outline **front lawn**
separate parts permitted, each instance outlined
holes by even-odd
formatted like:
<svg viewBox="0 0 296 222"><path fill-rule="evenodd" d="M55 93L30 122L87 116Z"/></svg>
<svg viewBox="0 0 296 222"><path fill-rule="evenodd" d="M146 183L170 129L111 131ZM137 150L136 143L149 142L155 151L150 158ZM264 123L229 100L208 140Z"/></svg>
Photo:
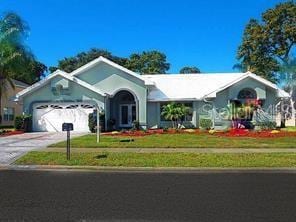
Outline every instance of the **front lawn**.
<svg viewBox="0 0 296 222"><path fill-rule="evenodd" d="M71 140L71 146L78 148L142 148L296 148L296 136L291 136L263 138L241 137L225 137L217 135L211 135L207 133L193 134L185 134L156 134L145 136L132 136L128 137L124 136L106 136L108 135L101 136L101 142L96 144L96 134L91 134L75 138ZM50 147L66 147L66 141L51 145Z"/></svg>
<svg viewBox="0 0 296 222"><path fill-rule="evenodd" d="M121 167L119 166L130 167L226 167L296 167L296 153L271 153L267 154L261 153L230 154L198 153L120 153L110 153L106 152L86 153L72 153L70 161L67 161L65 153L57 152L42 152L32 151L15 162L16 164L27 165L33 164L42 165L61 165L84 166L114 166Z"/></svg>

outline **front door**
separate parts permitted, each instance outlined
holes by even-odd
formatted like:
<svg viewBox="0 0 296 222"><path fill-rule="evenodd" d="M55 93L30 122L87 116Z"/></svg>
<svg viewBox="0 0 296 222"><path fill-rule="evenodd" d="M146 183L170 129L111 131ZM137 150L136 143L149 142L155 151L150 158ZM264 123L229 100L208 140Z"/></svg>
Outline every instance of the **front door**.
<svg viewBox="0 0 296 222"><path fill-rule="evenodd" d="M132 122L136 120L136 105L134 104L121 104L120 107L120 127L132 127Z"/></svg>

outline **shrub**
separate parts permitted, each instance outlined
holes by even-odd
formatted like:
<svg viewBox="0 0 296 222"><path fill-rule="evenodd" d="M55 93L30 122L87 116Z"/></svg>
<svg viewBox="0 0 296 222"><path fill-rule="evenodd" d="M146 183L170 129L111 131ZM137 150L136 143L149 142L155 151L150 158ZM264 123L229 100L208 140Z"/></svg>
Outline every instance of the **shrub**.
<svg viewBox="0 0 296 222"><path fill-rule="evenodd" d="M133 120L132 126L132 130L140 130L140 125L139 121L135 120L134 122Z"/></svg>
<svg viewBox="0 0 296 222"><path fill-rule="evenodd" d="M97 114L96 110L95 112L89 114L88 119L88 123L89 129L92 133L96 133L97 131L97 116L96 112ZM100 123L100 129L101 131L105 131L105 115L102 111L99 115L100 115L100 120L99 125Z"/></svg>
<svg viewBox="0 0 296 222"><path fill-rule="evenodd" d="M212 120L210 119L200 119L199 124L200 128L208 130L212 128Z"/></svg>
<svg viewBox="0 0 296 222"><path fill-rule="evenodd" d="M97 122L96 115L94 113L90 113L88 117L88 122L89 130L93 133L97 132L96 131Z"/></svg>
<svg viewBox="0 0 296 222"><path fill-rule="evenodd" d="M0 129L10 129L14 128L14 125L2 125L4 126L0 126Z"/></svg>
<svg viewBox="0 0 296 222"><path fill-rule="evenodd" d="M276 129L276 122L272 121L263 121L265 122L260 122L255 124L262 130L271 130Z"/></svg>
<svg viewBox="0 0 296 222"><path fill-rule="evenodd" d="M30 115L18 115L20 116L16 116L15 119L14 124L14 128L17 130L25 130L23 131L28 132L32 131L32 116Z"/></svg>
<svg viewBox="0 0 296 222"><path fill-rule="evenodd" d="M18 115L20 116L16 116L15 119L14 123L14 127L16 130L20 130L23 129L23 124L24 120L23 115Z"/></svg>

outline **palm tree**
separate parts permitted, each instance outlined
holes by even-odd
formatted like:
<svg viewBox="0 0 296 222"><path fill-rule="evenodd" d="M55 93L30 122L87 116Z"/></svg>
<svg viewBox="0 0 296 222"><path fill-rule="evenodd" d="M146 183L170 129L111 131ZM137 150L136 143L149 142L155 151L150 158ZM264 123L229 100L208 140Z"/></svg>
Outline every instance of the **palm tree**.
<svg viewBox="0 0 296 222"><path fill-rule="evenodd" d="M190 110L190 108L183 104L173 102L163 106L162 109L161 115L167 120L169 120L172 122L172 126L173 128L177 128L181 125L182 125L183 120L186 115L189 114Z"/></svg>
<svg viewBox="0 0 296 222"><path fill-rule="evenodd" d="M22 72L26 66L24 65L27 60L33 58L32 54L29 51L24 44L24 40L27 35L28 31L28 27L24 21L15 13L10 12L5 14L0 20L0 124L2 121L2 112L1 101L7 90L9 86L10 87L14 88L12 77L22 73Z"/></svg>

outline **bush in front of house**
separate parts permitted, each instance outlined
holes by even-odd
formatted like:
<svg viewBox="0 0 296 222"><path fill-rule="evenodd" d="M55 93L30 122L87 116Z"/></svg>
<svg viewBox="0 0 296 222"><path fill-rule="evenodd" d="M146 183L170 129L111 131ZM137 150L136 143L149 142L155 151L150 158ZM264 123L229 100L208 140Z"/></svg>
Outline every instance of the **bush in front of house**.
<svg viewBox="0 0 296 222"><path fill-rule="evenodd" d="M164 120L171 121L172 123L172 127L176 129L181 128L185 117L187 115L190 113L190 108L184 104L172 102L168 104L162 106L161 115L162 116L166 119Z"/></svg>
<svg viewBox="0 0 296 222"><path fill-rule="evenodd" d="M23 119L24 121L23 115L18 115L20 116L16 116L14 122L14 127L16 130L20 130L23 129L23 121L24 123Z"/></svg>
<svg viewBox="0 0 296 222"><path fill-rule="evenodd" d="M200 128L207 130L210 130L212 127L212 120L210 119L200 119L199 124Z"/></svg>
<svg viewBox="0 0 296 222"><path fill-rule="evenodd" d="M14 128L17 130L24 130L26 132L31 132L32 130L32 116L30 115L18 115L20 116L16 116L14 122Z"/></svg>
<svg viewBox="0 0 296 222"><path fill-rule="evenodd" d="M96 133L97 131L97 116L96 112L92 112L94 113L90 113L88 117L88 123L89 129L92 133ZM101 131L105 131L105 115L102 111L100 114L100 129Z"/></svg>
<svg viewBox="0 0 296 222"><path fill-rule="evenodd" d="M140 125L139 121L135 120L134 122L133 120L132 126L132 130L140 130Z"/></svg>
<svg viewBox="0 0 296 222"><path fill-rule="evenodd" d="M97 122L96 115L94 113L90 113L88 117L88 122L89 130L93 133L97 132L96 131Z"/></svg>

